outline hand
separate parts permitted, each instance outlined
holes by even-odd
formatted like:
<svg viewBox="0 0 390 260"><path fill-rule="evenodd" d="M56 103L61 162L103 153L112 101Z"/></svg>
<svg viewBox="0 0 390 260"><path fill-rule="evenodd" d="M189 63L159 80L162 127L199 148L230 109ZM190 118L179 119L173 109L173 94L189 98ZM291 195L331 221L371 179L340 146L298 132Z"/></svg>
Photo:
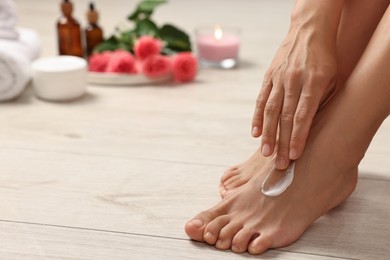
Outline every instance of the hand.
<svg viewBox="0 0 390 260"><path fill-rule="evenodd" d="M321 100L329 86L334 84L336 69L336 55L335 44L328 44L330 39L324 39L317 30L307 29L291 30L277 52L274 59L265 76L262 88L257 100L252 125L252 136L257 137L262 136L261 146L262 154L267 157L274 153L278 134L276 168L283 169L288 167L290 160L298 159L302 154L313 118L317 111ZM276 132L279 125L279 133Z"/></svg>

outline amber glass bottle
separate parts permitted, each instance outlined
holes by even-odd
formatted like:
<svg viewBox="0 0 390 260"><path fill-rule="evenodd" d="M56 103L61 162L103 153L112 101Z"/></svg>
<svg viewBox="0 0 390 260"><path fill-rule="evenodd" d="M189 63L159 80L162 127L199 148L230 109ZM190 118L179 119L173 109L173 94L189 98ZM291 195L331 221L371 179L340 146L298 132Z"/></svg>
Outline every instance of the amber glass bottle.
<svg viewBox="0 0 390 260"><path fill-rule="evenodd" d="M57 23L57 29L59 52L60 55L71 55L76 56L83 57L83 51L81 37L81 32L80 25L76 19L72 17L73 8L73 4L68 0L62 0L61 7L62 15L59 19Z"/></svg>
<svg viewBox="0 0 390 260"><path fill-rule="evenodd" d="M87 27L85 29L86 51L89 57L92 53L94 48L103 41L103 31L101 27L98 24L99 15L95 8L94 4L91 2L89 5L89 9L87 13L87 17L88 23Z"/></svg>

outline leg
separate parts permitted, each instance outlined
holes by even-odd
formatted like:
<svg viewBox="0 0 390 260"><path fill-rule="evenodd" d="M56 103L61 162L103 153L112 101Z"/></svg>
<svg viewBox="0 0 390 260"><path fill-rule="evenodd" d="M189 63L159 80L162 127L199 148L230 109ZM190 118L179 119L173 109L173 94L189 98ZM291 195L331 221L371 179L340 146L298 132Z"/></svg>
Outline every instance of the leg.
<svg viewBox="0 0 390 260"><path fill-rule="evenodd" d="M355 188L357 179L357 167L378 128L390 112L390 77L387 72L390 64L390 6L383 17L366 49L343 89L338 92L328 105L319 111L314 121L304 153L300 159L296 161L296 172L294 181L285 193L277 197L267 197L260 193L260 187L267 171L274 159L245 184L212 208L199 214L192 220L187 223L185 228L188 235L194 240L203 241L220 249L226 249L230 248L235 252L243 252L247 250L253 254L259 254L270 248L286 246L298 239L307 228L312 223L319 217L346 199Z"/></svg>
<svg viewBox="0 0 390 260"><path fill-rule="evenodd" d="M389 0L381 0L375 1L375 5L371 0L356 1L352 0L348 0L344 2L343 12L340 23L337 41L338 59L338 80L344 82L350 75L360 58L386 9L390 2Z"/></svg>
<svg viewBox="0 0 390 260"><path fill-rule="evenodd" d="M338 72L337 86L333 89L329 89L329 93L324 98L324 104L328 102L338 88L342 87L356 65L386 9L390 2L389 0L377 0L374 5L371 0L364 0L360 1L348 0L344 4L342 16L340 23L337 42L339 67ZM269 159L262 156L260 151L256 151L246 162L232 167L226 170L221 179L220 186L220 193L223 198L233 191L250 180L266 163Z"/></svg>

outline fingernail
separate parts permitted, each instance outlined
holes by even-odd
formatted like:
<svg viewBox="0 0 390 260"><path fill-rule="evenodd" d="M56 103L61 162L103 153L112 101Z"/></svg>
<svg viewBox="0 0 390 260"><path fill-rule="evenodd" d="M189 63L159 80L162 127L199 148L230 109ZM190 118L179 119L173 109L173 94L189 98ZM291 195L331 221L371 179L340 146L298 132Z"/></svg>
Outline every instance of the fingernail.
<svg viewBox="0 0 390 260"><path fill-rule="evenodd" d="M290 149L289 156L290 159L298 159L296 158L298 154L297 153L296 149L292 149L294 148Z"/></svg>
<svg viewBox="0 0 390 260"><path fill-rule="evenodd" d="M264 144L262 148L262 152L263 156L269 156L270 154L271 149L269 144Z"/></svg>
<svg viewBox="0 0 390 260"><path fill-rule="evenodd" d="M257 137L259 135L259 131L258 127L253 127L252 131L252 135L253 137Z"/></svg>
<svg viewBox="0 0 390 260"><path fill-rule="evenodd" d="M281 169L285 168L285 161L283 157L277 157L276 162L276 168Z"/></svg>
<svg viewBox="0 0 390 260"><path fill-rule="evenodd" d="M200 228L201 227L204 225L203 221L202 221L198 219L195 219L193 220L189 223L195 226Z"/></svg>

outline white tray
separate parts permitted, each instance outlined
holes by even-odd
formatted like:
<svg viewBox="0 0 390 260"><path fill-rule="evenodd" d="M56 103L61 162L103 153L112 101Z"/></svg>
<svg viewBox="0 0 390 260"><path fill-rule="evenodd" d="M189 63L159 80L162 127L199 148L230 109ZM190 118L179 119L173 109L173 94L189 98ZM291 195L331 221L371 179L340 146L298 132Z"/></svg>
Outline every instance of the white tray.
<svg viewBox="0 0 390 260"><path fill-rule="evenodd" d="M87 77L88 83L92 84L105 85L109 86L110 85L134 86L145 85L150 85L167 82L171 80L171 76L169 75L157 78L152 78L154 79L149 78L142 74L133 74L129 75L127 74L107 73L89 72Z"/></svg>

